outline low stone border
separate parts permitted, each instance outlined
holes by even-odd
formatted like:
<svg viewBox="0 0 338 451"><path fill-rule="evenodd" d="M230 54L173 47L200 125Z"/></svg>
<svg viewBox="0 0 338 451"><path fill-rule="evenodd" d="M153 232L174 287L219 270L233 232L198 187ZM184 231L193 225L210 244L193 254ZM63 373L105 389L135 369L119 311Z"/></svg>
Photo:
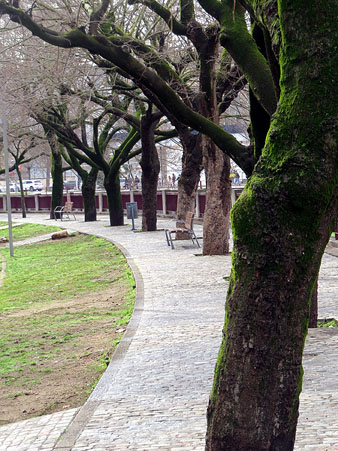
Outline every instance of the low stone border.
<svg viewBox="0 0 338 451"><path fill-rule="evenodd" d="M58 450L71 451L76 442L76 439L81 433L88 422L99 405L102 398L126 354L133 338L136 332L143 312L144 300L144 285L142 276L137 266L127 250L118 243L98 234L97 236L102 238L112 243L123 253L132 271L136 286L136 290L134 307L131 319L124 334L113 355L107 368L89 398L80 409L58 441L53 449Z"/></svg>

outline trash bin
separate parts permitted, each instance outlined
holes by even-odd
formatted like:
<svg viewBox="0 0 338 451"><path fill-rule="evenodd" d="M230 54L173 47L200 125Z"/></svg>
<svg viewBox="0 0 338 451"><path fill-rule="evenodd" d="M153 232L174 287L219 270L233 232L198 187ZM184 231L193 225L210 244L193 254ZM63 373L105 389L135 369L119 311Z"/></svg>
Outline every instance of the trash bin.
<svg viewBox="0 0 338 451"><path fill-rule="evenodd" d="M133 220L138 218L138 214L137 203L135 202L127 202L126 205L127 215L127 219L132 219L132 230L135 230L134 222L135 221Z"/></svg>
<svg viewBox="0 0 338 451"><path fill-rule="evenodd" d="M137 219L138 217L138 213L137 202L127 202L126 205L127 215L127 219Z"/></svg>

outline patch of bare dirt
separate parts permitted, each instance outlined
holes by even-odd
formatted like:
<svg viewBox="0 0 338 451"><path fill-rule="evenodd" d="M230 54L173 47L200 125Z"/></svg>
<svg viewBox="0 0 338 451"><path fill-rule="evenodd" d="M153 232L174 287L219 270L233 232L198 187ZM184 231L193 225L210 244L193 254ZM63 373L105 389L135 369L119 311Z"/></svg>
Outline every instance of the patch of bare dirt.
<svg viewBox="0 0 338 451"><path fill-rule="evenodd" d="M27 310L18 312L1 318L1 322L6 321L11 323L10 328L21 327L23 331L12 345L17 346L22 339L23 346L31 346L32 352L30 358L7 376L0 379L0 425L23 420L33 417L83 405L95 383L106 368L117 342L126 327L116 324L121 318L119 314L111 316L112 312L119 312L127 302L128 288L121 283L102 293L93 293L62 302L56 301L44 306L33 306ZM29 335L25 335L25 324L27 325ZM58 326L58 318L63 319Z"/></svg>

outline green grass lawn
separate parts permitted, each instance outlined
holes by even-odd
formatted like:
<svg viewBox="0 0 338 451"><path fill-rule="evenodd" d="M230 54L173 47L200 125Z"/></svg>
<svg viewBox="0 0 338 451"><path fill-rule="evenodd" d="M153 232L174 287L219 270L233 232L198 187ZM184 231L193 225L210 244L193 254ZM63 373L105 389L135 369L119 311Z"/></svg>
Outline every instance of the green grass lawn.
<svg viewBox="0 0 338 451"><path fill-rule="evenodd" d="M132 314L135 291L133 276L122 253L108 241L91 236L77 234L66 239L40 243L16 248L14 257L9 257L9 249L0 249L6 260L6 276L0 291L0 407L1 416L6 419L2 424L23 419L20 402L25 402L25 396L30 395L31 417L63 409L65 400L72 407L82 404L100 377ZM52 400L54 387L69 391L60 396L59 391ZM33 396L37 390L40 396L35 403Z"/></svg>
<svg viewBox="0 0 338 451"><path fill-rule="evenodd" d="M59 298L65 299L71 296L77 296L83 292L88 292L107 288L113 282L112 278L113 270L121 265L126 266L125 259L118 249L102 239L85 235L77 235L67 239L41 243L35 246L28 246L16 247L14 258L9 258L9 249L1 250L7 261L6 277L0 292L0 313L21 309L29 308L32 303L46 303Z"/></svg>
<svg viewBox="0 0 338 451"><path fill-rule="evenodd" d="M18 241L37 236L50 233L61 230L60 228L53 226L47 226L36 224L21 224L23 225L18 225L12 228L13 240ZM9 234L8 229L0 230L0 236L8 238Z"/></svg>

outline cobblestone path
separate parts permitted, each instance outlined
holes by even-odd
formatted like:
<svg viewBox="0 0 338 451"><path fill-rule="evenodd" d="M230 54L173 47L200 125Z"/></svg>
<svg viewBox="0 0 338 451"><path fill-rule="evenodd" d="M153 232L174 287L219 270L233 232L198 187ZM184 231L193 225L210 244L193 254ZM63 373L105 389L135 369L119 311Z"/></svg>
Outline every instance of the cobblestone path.
<svg viewBox="0 0 338 451"><path fill-rule="evenodd" d="M70 230L96 234L111 240L122 248L135 274L137 286L137 300L132 321L109 367L84 407L0 427L0 451L75 450L117 450L150 450L203 450L206 425L205 415L221 334L227 285L224 278L230 275L231 256L203 257L188 241L178 243L174 251L166 245L163 231L147 233L132 232L130 226L110 228L105 217L95 223L71 222L61 223ZM296 450L338 450L338 329L319 329L310 331L306 344L304 359L305 373L296 446ZM319 317L338 317L338 257L325 253L319 281ZM13 220L54 224L46 215L31 215L25 221L15 216ZM197 225L197 235L201 235L201 227ZM166 224L159 220L159 228Z"/></svg>

